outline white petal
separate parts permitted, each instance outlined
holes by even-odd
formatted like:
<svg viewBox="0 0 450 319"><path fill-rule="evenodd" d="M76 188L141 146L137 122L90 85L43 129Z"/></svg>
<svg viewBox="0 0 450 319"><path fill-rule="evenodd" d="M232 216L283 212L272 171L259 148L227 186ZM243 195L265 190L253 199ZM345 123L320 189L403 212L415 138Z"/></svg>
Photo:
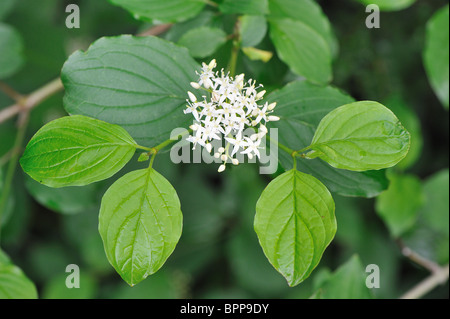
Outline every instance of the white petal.
<svg viewBox="0 0 450 319"><path fill-rule="evenodd" d="M189 91L187 92L189 97L191 101L195 103L196 101L197 103L197 99L196 96L191 92Z"/></svg>

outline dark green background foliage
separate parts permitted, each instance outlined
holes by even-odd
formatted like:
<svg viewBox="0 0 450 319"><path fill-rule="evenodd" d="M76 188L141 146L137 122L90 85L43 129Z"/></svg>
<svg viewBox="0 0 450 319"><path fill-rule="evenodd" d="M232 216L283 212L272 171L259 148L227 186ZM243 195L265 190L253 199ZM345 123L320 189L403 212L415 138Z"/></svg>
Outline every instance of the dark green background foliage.
<svg viewBox="0 0 450 319"><path fill-rule="evenodd" d="M341 178L354 178L359 184L352 189L335 191L336 171L330 171L328 186L336 203L337 234L310 278L291 289L283 277L272 268L259 245L253 225L257 200L268 183L293 165L282 158L278 172L272 176L259 175L257 166L245 164L230 168L219 176L214 165L198 164L172 164L167 153L158 155L153 166L176 188L183 213L183 231L180 241L162 269L133 288L129 287L108 263L98 229L98 215L102 196L113 182L130 171L147 167L137 161L138 153L114 178L81 187L49 188L36 182L17 169L3 219L0 224L2 249L36 286L40 298L308 298L312 296L324 298L396 298L430 274L401 255L400 245L405 244L427 258L441 265L448 264L448 195L449 127L448 112L435 94L426 74L423 56L427 23L434 13L449 2L442 0L420 0L404 10L381 12L381 29L367 29L365 7L354 0L328 1L317 1L328 18L337 40L327 38L334 56L332 85L344 90L349 96L335 92L343 102L333 107L357 100L372 100L382 103L394 112L412 135L412 145L408 156L387 174L370 172L373 185L365 184L365 175L346 172ZM136 34L151 27L151 22L139 22L125 10L104 0L20 0L5 2L5 10L0 6L0 24L12 26L21 37L14 48L24 60L14 61L17 72L13 75L0 72L1 80L20 92L30 92L59 76L64 62L77 49L84 50L99 37L126 34ZM232 45L225 35L233 34L234 8L231 0L224 0L219 9L230 14L217 14L217 9L207 5L198 16L199 8L191 8L193 18L175 25L161 37L187 46L197 39L189 30L202 26L214 29L218 48L207 48L208 54L197 47L190 48L191 54L201 62L216 58L220 67L227 67ZM240 52L236 69L264 85L269 92L280 88L299 77L280 60L269 34L258 34L257 30L247 30L252 33L244 42L275 54L269 62L253 61ZM33 110L27 132L26 142L46 123L67 114L63 107L63 93L58 93ZM0 192L6 170L4 165L17 133L14 119L0 123ZM364 285L364 270L367 264L378 264L381 271L381 288L368 291ZM81 269L81 289L65 289L65 269L68 264L78 264ZM79 4L81 11L81 29L67 29L65 7L71 3ZM434 290L425 297L448 298L448 283ZM12 100L0 90L0 110L12 104ZM246 13L266 9L249 5L241 10ZM312 78L312 82L328 82L327 74ZM372 198L344 197L340 195L361 195ZM0 263L6 263L7 257L0 254ZM265 36L259 44L251 41ZM141 136L148 137L153 132L143 132ZM309 140L313 133L304 129ZM305 95L310 91L305 83ZM315 127L319 122L311 119ZM310 166L312 172L319 168Z"/></svg>

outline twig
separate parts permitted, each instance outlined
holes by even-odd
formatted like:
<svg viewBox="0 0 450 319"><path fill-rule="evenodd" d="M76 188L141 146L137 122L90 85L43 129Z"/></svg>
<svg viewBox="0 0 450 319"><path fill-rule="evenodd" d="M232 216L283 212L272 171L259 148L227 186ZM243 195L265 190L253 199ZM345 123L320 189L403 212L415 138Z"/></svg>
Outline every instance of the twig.
<svg viewBox="0 0 450 319"><path fill-rule="evenodd" d="M409 259L418 265L431 272L431 275L425 279L403 295L399 299L416 299L420 298L425 295L432 290L437 286L443 284L448 280L449 276L449 265L442 267L436 263L421 256L405 245L401 239L398 239L397 242L401 249L402 254Z"/></svg>
<svg viewBox="0 0 450 319"><path fill-rule="evenodd" d="M414 287L399 298L401 299L416 299L420 298L425 295L439 285L445 284L449 278L449 266L448 264L444 267L439 267L439 269L435 271L428 277Z"/></svg>
<svg viewBox="0 0 450 319"><path fill-rule="evenodd" d="M402 254L409 259L415 263L421 266L429 271L433 273L438 271L442 268L439 265L421 256L409 248L401 244L402 246Z"/></svg>
<svg viewBox="0 0 450 319"><path fill-rule="evenodd" d="M2 91L8 96L12 99L17 102L23 98L23 96L19 93L15 91L15 90L5 83L4 82L0 82L0 90Z"/></svg>
<svg viewBox="0 0 450 319"><path fill-rule="evenodd" d="M146 36L156 36L161 34L169 30L172 26L172 24L160 24L162 25L157 25L150 28L136 35L141 37Z"/></svg>
<svg viewBox="0 0 450 319"><path fill-rule="evenodd" d="M64 88L61 81L58 77L58 79L52 81L35 91L27 96L23 97L14 104L0 111L0 123L1 123L22 112L23 110L28 112L43 101Z"/></svg>
<svg viewBox="0 0 450 319"><path fill-rule="evenodd" d="M2 216L7 205L8 200L11 189L13 179L14 175L17 165L19 156L21 152L19 151L22 145L24 140L28 122L29 118L29 111L27 110L20 113L20 117L18 123L18 132L13 146L12 153L7 170L2 193L0 196L0 227L1 225ZM1 239L1 226L0 228L0 241Z"/></svg>

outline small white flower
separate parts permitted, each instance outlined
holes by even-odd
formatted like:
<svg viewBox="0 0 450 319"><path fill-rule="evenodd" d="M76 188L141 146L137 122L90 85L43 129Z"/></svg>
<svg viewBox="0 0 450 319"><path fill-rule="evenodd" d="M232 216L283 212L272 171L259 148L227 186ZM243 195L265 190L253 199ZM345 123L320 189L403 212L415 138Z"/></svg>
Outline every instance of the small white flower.
<svg viewBox="0 0 450 319"><path fill-rule="evenodd" d="M223 69L219 72L213 72L217 65L216 60L212 60L209 64L202 63L201 73L197 73L199 77L198 82L191 82L190 85L195 89L205 89L210 92L210 97L203 95L203 101L198 101L196 95L189 91L187 100L188 104L183 113L190 114L194 117L194 124L190 126L194 134L186 139L193 144L194 149L197 144L206 148L208 152L212 152L211 140L222 140L226 143L225 147L220 147L214 155L215 158L220 158L223 162L218 171L223 172L229 159L235 165L239 164L238 158L232 158L241 149L241 154L245 154L251 159L255 156L260 157L259 146L263 137L267 134L266 122L279 120L278 116L270 115L276 106L276 101L270 104L258 105L258 102L265 96L266 90L258 91L263 85L256 85L256 81L252 80L245 81L245 74L240 74L234 78L225 73ZM249 127L255 127L258 133L254 134L249 137L243 136L243 131Z"/></svg>

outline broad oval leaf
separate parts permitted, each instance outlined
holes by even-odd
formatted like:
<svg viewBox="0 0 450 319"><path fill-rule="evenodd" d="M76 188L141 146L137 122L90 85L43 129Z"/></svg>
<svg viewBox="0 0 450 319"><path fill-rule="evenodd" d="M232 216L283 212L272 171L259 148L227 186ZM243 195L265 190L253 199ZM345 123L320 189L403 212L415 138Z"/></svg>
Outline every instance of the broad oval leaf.
<svg viewBox="0 0 450 319"><path fill-rule="evenodd" d="M336 221L334 213L335 208L333 198L325 186L315 178L310 175L302 173L296 170L290 170L272 181L263 192L257 203L254 227L259 239L260 244L266 256L274 267L285 277L290 286L294 286L306 279L318 264L324 251L332 240L336 232Z"/></svg>
<svg viewBox="0 0 450 319"><path fill-rule="evenodd" d="M21 68L24 62L23 47L23 41L21 35L12 27L8 25L4 24L0 22L0 79L3 79L12 75Z"/></svg>
<svg viewBox="0 0 450 319"><path fill-rule="evenodd" d="M25 181L25 185L28 192L35 200L43 206L55 212L68 215L83 213L91 209L98 207L98 203L104 191L104 187L103 183L97 183L91 184L81 187L73 187L51 188L39 183L31 178L27 178Z"/></svg>
<svg viewBox="0 0 450 319"><path fill-rule="evenodd" d="M444 266L449 260L449 169L444 169L434 174L423 182L423 188L425 199L424 205L420 209L417 221L412 230L406 233L402 237L406 246L413 250L421 256Z"/></svg>
<svg viewBox="0 0 450 319"><path fill-rule="evenodd" d="M64 65L61 77L65 88L64 105L68 113L87 115L110 123L117 124L126 129L139 144L152 147L168 139L172 130L177 127L187 127L192 120L183 113L187 97L187 91L193 90L189 83L197 80L196 70L199 66L188 53L187 49L156 37L134 37L125 35L117 37L103 38L92 44L88 51L84 53L79 51L73 54Z"/></svg>
<svg viewBox="0 0 450 319"><path fill-rule="evenodd" d="M423 54L424 62L428 77L433 88L433 89L443 105L448 109L449 107L449 7L448 5L436 12L427 24L426 35L426 42Z"/></svg>
<svg viewBox="0 0 450 319"><path fill-rule="evenodd" d="M399 96L392 96L382 103L386 105L398 118L407 131L410 133L411 139L411 143L410 148L407 155L403 160L398 163L396 167L400 169L405 170L413 166L418 160L422 156L422 152L424 141L421 124L420 120L417 113L413 110L409 104Z"/></svg>
<svg viewBox="0 0 450 319"><path fill-rule="evenodd" d="M366 280L369 279L362 263L358 255L354 255L347 262L343 264L321 284L318 290L320 293L320 299L372 299L373 297L371 292L366 284Z"/></svg>
<svg viewBox="0 0 450 319"><path fill-rule="evenodd" d="M193 0L163 0L165 1L157 0L109 0L111 3L122 7L134 15L134 18L146 20L156 20L166 22L179 22L193 17L199 13L202 10L206 3L205 1Z"/></svg>
<svg viewBox="0 0 450 319"><path fill-rule="evenodd" d="M38 182L51 187L81 186L109 178L121 169L132 157L136 149L136 143L126 131L121 127L81 115L63 117L46 124L35 134L28 144L23 155L20 160L20 164L25 172Z"/></svg>
<svg viewBox="0 0 450 319"><path fill-rule="evenodd" d="M270 24L270 35L277 52L280 59L287 64L294 73L304 77L310 81L317 84L325 84L331 81L332 77L332 57L330 47L323 37L316 31L306 24L298 20L286 19L276 19L274 18L269 20Z"/></svg>
<svg viewBox="0 0 450 319"><path fill-rule="evenodd" d="M149 168L130 172L115 182L107 191L103 197L101 204L99 220L99 229L108 259L111 264L126 282L132 286L138 283L161 268L174 249L181 235L182 229L182 216L179 200L175 190L167 180L153 169Z"/></svg>
<svg viewBox="0 0 450 319"><path fill-rule="evenodd" d="M11 262L7 256L0 250L0 299L35 299L38 297L37 290L34 284L26 276L22 271L22 270L13 264Z"/></svg>
<svg viewBox="0 0 450 319"><path fill-rule="evenodd" d="M316 131L310 147L312 150L309 154L310 158L319 157L334 167L356 171L374 170L392 167L405 157L409 149L410 143L410 136L393 113L381 104L371 101L362 101L344 105L332 111L323 118Z"/></svg>
<svg viewBox="0 0 450 319"><path fill-rule="evenodd" d="M211 55L221 46L226 42L226 33L222 29L204 26L192 29L187 32L179 39L178 44L183 46L187 48L192 56L198 58L204 58Z"/></svg>
<svg viewBox="0 0 450 319"><path fill-rule="evenodd" d="M269 122L269 128L277 128L279 142L293 149L299 150L308 146L313 138L315 130L323 117L331 111L342 105L354 102L352 97L338 89L330 86L322 87L303 81L295 81L270 94L267 99L269 103L276 102L275 114L280 117L280 121L274 122ZM303 172L315 176L332 192L347 196L355 196L374 197L387 188L388 184L384 171L378 171L356 172L337 169L320 160L312 160L298 159L298 169ZM281 166L286 170L293 168L293 160L290 154L280 151L278 155Z"/></svg>
<svg viewBox="0 0 450 319"><path fill-rule="evenodd" d="M338 50L338 44L333 32L331 25L327 17L323 12L319 4L314 0L269 0L269 9L270 13L269 17L278 18L289 18L300 21L313 29L325 39L334 57L337 54Z"/></svg>
<svg viewBox="0 0 450 319"><path fill-rule="evenodd" d="M267 21L264 16L248 15L243 16L239 17L240 26L239 31L241 43L242 48L257 46L264 38L266 34L267 30Z"/></svg>
<svg viewBox="0 0 450 319"><path fill-rule="evenodd" d="M390 182L389 188L384 192L379 195L376 199L376 203L375 207L376 211L386 224L393 237L397 238L412 228L416 222L420 207L424 204L424 195L420 179L413 175L399 174L392 172L388 175Z"/></svg>

